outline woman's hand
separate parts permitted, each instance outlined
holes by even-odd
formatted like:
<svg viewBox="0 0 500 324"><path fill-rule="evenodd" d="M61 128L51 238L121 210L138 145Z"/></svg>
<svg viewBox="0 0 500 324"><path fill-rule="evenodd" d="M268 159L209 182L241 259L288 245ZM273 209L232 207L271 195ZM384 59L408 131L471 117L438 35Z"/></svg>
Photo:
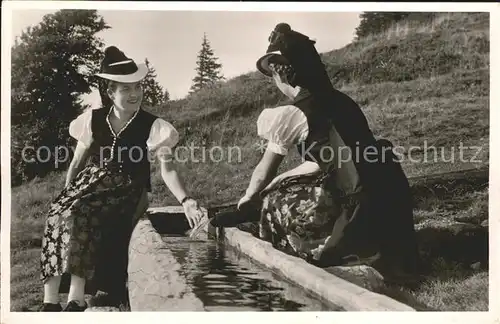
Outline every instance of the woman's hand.
<svg viewBox="0 0 500 324"><path fill-rule="evenodd" d="M190 227L192 228L196 226L204 216L204 212L202 210L199 206L197 201L193 199L190 198L185 201L182 205L187 219Z"/></svg>
<svg viewBox="0 0 500 324"><path fill-rule="evenodd" d="M181 201L182 197L186 197L187 193L185 188L184 183L176 169L175 163L174 163L172 158L166 153L162 153L163 155L159 153L162 157L160 160L161 174L165 184L179 201ZM182 204L187 219L190 227L192 228L201 220L205 213L201 209L198 204L196 200L190 198L185 200Z"/></svg>

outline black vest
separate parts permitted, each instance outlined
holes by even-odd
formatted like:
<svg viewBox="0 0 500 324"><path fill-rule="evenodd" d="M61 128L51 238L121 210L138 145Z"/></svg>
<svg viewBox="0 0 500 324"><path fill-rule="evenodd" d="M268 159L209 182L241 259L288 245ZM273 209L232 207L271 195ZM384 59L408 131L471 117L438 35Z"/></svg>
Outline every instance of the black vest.
<svg viewBox="0 0 500 324"><path fill-rule="evenodd" d="M297 146L300 156L305 160L317 162L325 174L331 175L334 179L336 189L342 191L342 195L353 193L361 190L361 187L368 189L372 187L373 181L371 181L373 164L366 161L363 151L367 146L376 146L376 140L368 125L366 118L358 105L347 95L332 88L331 92L327 91L321 94L311 94L307 89L302 89L297 96L291 103L302 111L307 119L309 132L305 141ZM350 154L350 161L338 164L340 154ZM343 161L348 160L345 155ZM369 159L374 157L368 155ZM347 149L342 149L343 145Z"/></svg>
<svg viewBox="0 0 500 324"><path fill-rule="evenodd" d="M149 152L146 143L149 137L150 131L153 124L157 117L141 109L129 125L115 138L107 122L107 116L110 109L97 109L92 111L92 118L91 125L93 140L91 147L90 163L97 166L115 169L128 174L133 180L143 184L148 191L151 191Z"/></svg>

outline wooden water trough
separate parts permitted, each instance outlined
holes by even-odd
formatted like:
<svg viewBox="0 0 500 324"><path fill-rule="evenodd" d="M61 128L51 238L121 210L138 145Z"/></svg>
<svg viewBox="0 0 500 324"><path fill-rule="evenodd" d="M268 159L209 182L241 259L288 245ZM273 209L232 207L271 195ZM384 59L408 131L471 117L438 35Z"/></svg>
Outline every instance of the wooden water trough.
<svg viewBox="0 0 500 324"><path fill-rule="evenodd" d="M182 207L178 206L149 208L147 216L140 220L132 235L129 253L129 294L131 311L161 311L182 310L186 311L203 310L203 306L189 289L187 285L175 284L184 280L169 270L179 266L160 237L164 234L186 234L189 229ZM236 228L215 229L208 224L204 229L207 236L221 241L231 248L247 256L270 271L324 300L347 311L416 311L416 309L382 294L371 291L315 266L297 257L291 256L273 248L271 244L255 237L251 234ZM453 195L458 191L480 189L488 185L489 168L485 168L409 179L417 205L427 197ZM210 218L219 208L214 208L207 211Z"/></svg>
<svg viewBox="0 0 500 324"><path fill-rule="evenodd" d="M149 208L147 217L140 220L132 235L129 251L129 295L131 311L170 311L174 310L189 311L203 310L203 306L195 297L193 293L180 276L176 276L172 269L179 266L161 238L163 234L185 233L189 229L185 220L182 207L173 206ZM227 246L249 257L254 261L270 271L300 287L315 296L347 311L415 311L411 307L384 295L373 292L338 277L299 258L291 256L273 248L271 244L255 237L251 234L235 228L216 229L208 224L204 230L206 235L214 239L223 241ZM209 213L215 212L210 209Z"/></svg>

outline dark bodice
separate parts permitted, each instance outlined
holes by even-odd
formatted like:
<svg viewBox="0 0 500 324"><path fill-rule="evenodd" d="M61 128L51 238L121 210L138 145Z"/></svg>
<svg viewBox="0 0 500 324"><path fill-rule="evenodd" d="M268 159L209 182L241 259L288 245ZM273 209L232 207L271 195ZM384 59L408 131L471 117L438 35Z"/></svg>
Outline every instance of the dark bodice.
<svg viewBox="0 0 500 324"><path fill-rule="evenodd" d="M141 109L137 113L137 114L125 128L115 136L107 122L108 109L97 109L92 112L92 121L91 126L93 137L93 142L91 146L90 164L91 163L100 167L105 167L129 174L133 180L143 182L148 191L151 191L149 152L147 145L147 141L149 137L151 128L157 117Z"/></svg>

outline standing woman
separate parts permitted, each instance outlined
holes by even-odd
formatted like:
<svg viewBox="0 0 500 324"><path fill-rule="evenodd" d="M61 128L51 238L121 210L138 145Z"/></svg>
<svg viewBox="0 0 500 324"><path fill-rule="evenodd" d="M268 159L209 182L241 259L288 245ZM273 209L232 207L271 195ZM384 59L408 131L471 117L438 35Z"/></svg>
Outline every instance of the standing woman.
<svg viewBox="0 0 500 324"><path fill-rule="evenodd" d="M289 24L281 23L276 26L269 39L270 43L266 54L257 61L257 68L265 75L273 78L276 85L291 101L288 105L263 110L257 121L258 135L268 141L268 147L254 171L245 195L239 201L238 208L244 215L255 206L261 210L260 234L262 238L272 242L275 247L322 267L341 265L365 264L373 266L389 278L395 278L399 275L416 273L417 252L410 191L406 176L393 155L390 141L375 139L359 106L347 95L333 88L312 40L290 28ZM276 176L278 168L283 159L295 145L303 159L303 163L296 168ZM217 225L217 219L211 223Z"/></svg>
<svg viewBox="0 0 500 324"><path fill-rule="evenodd" d="M84 311L87 306L84 300L84 286L90 280L96 280L97 289L112 295L126 284L129 239L136 221L148 209L147 193L151 191L150 168L151 152L160 160L162 178L169 189L182 205L191 228L199 221L203 214L196 201L189 197L172 161L171 153L179 138L178 133L170 123L141 109L143 93L140 81L149 73L145 64L136 64L115 46L106 48L98 77L102 78L106 86L103 99L103 108L84 112L70 124L68 133L78 141L72 162L67 173L66 186L51 205L45 226L41 257L41 278L44 284L44 300L40 311L62 311L59 301L59 287L63 273L72 274L67 305L63 311Z"/></svg>

